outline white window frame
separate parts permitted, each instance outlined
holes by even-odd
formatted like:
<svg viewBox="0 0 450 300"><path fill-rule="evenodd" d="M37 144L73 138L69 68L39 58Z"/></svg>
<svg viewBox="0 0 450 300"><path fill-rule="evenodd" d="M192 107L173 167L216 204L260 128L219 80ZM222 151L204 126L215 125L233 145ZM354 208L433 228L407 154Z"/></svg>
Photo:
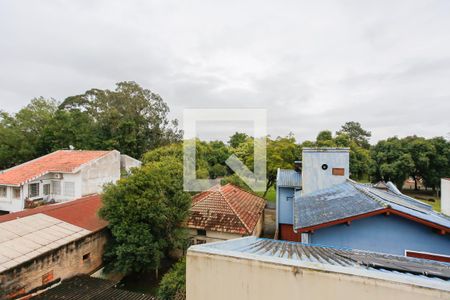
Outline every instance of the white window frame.
<svg viewBox="0 0 450 300"><path fill-rule="evenodd" d="M35 198L40 196L40 184L38 183L32 183L28 184L28 194L30 198ZM32 186L37 186L37 193L36 195L32 195Z"/></svg>
<svg viewBox="0 0 450 300"><path fill-rule="evenodd" d="M3 193L0 193L0 198L7 198L8 194L7 189L8 191L8 187L6 186L0 186L0 190L4 190L4 196Z"/></svg>
<svg viewBox="0 0 450 300"><path fill-rule="evenodd" d="M50 195L51 193L51 183L46 183L44 184L43 185L43 195L46 196ZM46 191L46 188L48 188L48 191Z"/></svg>
<svg viewBox="0 0 450 300"><path fill-rule="evenodd" d="M13 187L11 188L12 194L12 196L10 196L14 199L20 199L21 197L21 188L19 187ZM18 192L18 196L17 198L15 193L18 189L19 194Z"/></svg>
<svg viewBox="0 0 450 300"><path fill-rule="evenodd" d="M54 195L61 195L61 181L56 180L52 180L51 183L51 193Z"/></svg>
<svg viewBox="0 0 450 300"><path fill-rule="evenodd" d="M75 182L65 181L63 184L63 192L64 196L70 197L74 197L75 195Z"/></svg>

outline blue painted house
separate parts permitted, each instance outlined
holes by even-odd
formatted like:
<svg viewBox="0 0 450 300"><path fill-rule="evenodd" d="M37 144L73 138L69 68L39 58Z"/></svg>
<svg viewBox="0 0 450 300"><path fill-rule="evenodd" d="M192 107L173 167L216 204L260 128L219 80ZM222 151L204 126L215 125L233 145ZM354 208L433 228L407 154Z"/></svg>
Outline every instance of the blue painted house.
<svg viewBox="0 0 450 300"><path fill-rule="evenodd" d="M334 157L343 153L321 151L319 156L314 157L315 164L308 164L304 154L300 187L277 187L277 211L279 237L285 240L300 241L307 243L380 252L415 257L432 259L450 262L450 217L433 211L432 207L403 194L391 183L376 186L357 183L347 178L342 170L338 174L344 174L340 183L331 182L328 187L323 187L334 172L321 174L319 170L329 169L322 166L332 161L344 161L341 159L331 158L326 162L320 160L328 156ZM307 174L314 174L315 178L319 178L320 187L314 187L314 181L306 179ZM284 176L290 172L279 171L279 177L282 184ZM291 206L285 199L294 193ZM306 157L315 155L314 151L310 149ZM307 181L309 185L309 192L305 192L305 185ZM284 222L292 222L292 227L286 226ZM345 164L338 168L349 168ZM304 172L308 168L316 169Z"/></svg>

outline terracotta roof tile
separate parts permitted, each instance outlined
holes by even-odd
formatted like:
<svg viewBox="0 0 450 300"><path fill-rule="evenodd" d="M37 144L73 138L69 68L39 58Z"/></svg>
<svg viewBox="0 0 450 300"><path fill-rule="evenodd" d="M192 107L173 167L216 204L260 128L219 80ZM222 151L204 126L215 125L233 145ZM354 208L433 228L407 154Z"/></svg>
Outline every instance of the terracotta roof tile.
<svg viewBox="0 0 450 300"><path fill-rule="evenodd" d="M97 231L106 227L108 223L96 214L102 205L101 195L96 194L94 195L86 196L72 201L61 203L48 205L0 216L0 223L1 223L41 213L80 227L92 231Z"/></svg>
<svg viewBox="0 0 450 300"><path fill-rule="evenodd" d="M207 191L195 195L192 200L192 206L190 210L190 216L187 222L187 226L191 228L204 229L225 232L243 234L252 234L265 207L265 200L262 198L245 191L231 184L219 187L214 187Z"/></svg>
<svg viewBox="0 0 450 300"><path fill-rule="evenodd" d="M17 166L3 171L0 175L0 184L9 185L19 185L49 172L59 172L68 173L72 172L82 165L105 155L112 151L95 151L73 150L60 150Z"/></svg>

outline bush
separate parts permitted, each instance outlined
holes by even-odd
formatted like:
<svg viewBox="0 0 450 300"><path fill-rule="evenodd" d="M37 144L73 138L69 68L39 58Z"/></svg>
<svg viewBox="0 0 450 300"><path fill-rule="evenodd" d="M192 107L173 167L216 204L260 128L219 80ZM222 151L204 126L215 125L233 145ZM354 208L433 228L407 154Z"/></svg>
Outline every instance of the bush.
<svg viewBox="0 0 450 300"><path fill-rule="evenodd" d="M159 299L164 300L181 300L185 299L186 289L186 260L187 259L183 258L174 265L162 278L158 292Z"/></svg>

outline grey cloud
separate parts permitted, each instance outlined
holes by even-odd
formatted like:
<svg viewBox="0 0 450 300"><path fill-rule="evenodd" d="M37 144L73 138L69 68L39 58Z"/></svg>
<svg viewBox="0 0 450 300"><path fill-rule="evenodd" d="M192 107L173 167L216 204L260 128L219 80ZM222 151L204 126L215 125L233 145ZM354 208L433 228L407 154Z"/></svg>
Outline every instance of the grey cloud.
<svg viewBox="0 0 450 300"><path fill-rule="evenodd" d="M62 100L67 96L81 93L90 88L113 88L114 82L131 79L162 95L171 107L171 116L181 119L183 108L223 107L227 108L248 107L267 108L269 113L269 132L273 137L293 132L299 140L312 139L322 129L336 130L347 120L357 120L373 133L373 141L395 135L419 134L427 136L446 135L450 130L450 86L448 82L450 70L450 5L448 1L327 1L323 2L273 1L12 1L0 1L0 109L16 111L34 97L43 96ZM202 135L216 138L221 130L227 135L231 128L218 123L217 129Z"/></svg>

